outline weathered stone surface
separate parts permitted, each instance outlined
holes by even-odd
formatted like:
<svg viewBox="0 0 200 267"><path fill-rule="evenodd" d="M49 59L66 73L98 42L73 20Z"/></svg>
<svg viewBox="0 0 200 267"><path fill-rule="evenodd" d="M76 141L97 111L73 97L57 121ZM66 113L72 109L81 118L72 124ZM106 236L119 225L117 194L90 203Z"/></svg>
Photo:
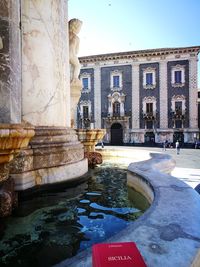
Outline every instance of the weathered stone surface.
<svg viewBox="0 0 200 267"><path fill-rule="evenodd" d="M0 1L0 96L0 123L21 123L21 73L20 75L21 67L21 45L20 40L21 36L20 31L20 2L18 1L6 0L8 1Z"/></svg>
<svg viewBox="0 0 200 267"><path fill-rule="evenodd" d="M16 185L16 190L24 190L39 185L43 184L63 181L81 176L87 172L87 161L84 157L84 152L83 145L78 140L75 130L64 127L50 127L44 126L44 127L35 127L35 135L31 141L28 149L21 150L20 152L10 164L10 176L14 178Z"/></svg>
<svg viewBox="0 0 200 267"><path fill-rule="evenodd" d="M80 80L76 79L78 80L71 82L70 87L71 106L71 118L72 116L71 123L71 127L74 128L75 126L76 119L76 115L77 105L81 95L82 84Z"/></svg>
<svg viewBox="0 0 200 267"><path fill-rule="evenodd" d="M29 148L27 149L22 149L10 163L9 165L9 169L10 173L21 173L33 170L33 150Z"/></svg>
<svg viewBox="0 0 200 267"><path fill-rule="evenodd" d="M9 164L7 163L3 163L1 164L0 165L0 183L8 179L9 173ZM1 155L0 158L1 160Z"/></svg>
<svg viewBox="0 0 200 267"><path fill-rule="evenodd" d="M25 190L31 188L35 186L57 183L65 181L79 181L80 177L88 172L88 162L86 158L85 159L69 164L48 168L43 168L36 170L22 173L18 174L13 174L9 175L15 180L15 189L18 191Z"/></svg>
<svg viewBox="0 0 200 267"><path fill-rule="evenodd" d="M59 166L76 162L83 159L84 157L83 145L79 142L75 131L69 128L63 127L36 127L36 134L30 143L33 150L33 158L34 156L33 165L33 169L37 169L50 167Z"/></svg>
<svg viewBox="0 0 200 267"><path fill-rule="evenodd" d="M15 208L17 205L17 194L14 190L14 180L10 178L9 179L0 185L0 217L5 217L11 215L13 208Z"/></svg>
<svg viewBox="0 0 200 267"><path fill-rule="evenodd" d="M84 155L88 160L88 165L90 168L94 168L97 164L102 164L103 160L102 162L102 155L100 153L96 152L85 152Z"/></svg>
<svg viewBox="0 0 200 267"><path fill-rule="evenodd" d="M22 124L0 124L0 151L11 150L19 149L22 148L26 148L28 145L30 140L34 135L35 134L34 127L29 127L25 126Z"/></svg>
<svg viewBox="0 0 200 267"><path fill-rule="evenodd" d="M67 0L51 1L28 1L16 1L21 3L21 21L22 25L21 29L22 61L22 109L23 119L36 126L43 125L50 126L70 126L70 103L67 102L70 98L70 79L69 70L68 43L67 10Z"/></svg>
<svg viewBox="0 0 200 267"><path fill-rule="evenodd" d="M0 182L4 181L8 179L9 173L9 162L13 161L14 156L15 158L19 152L21 148L23 148L27 147L30 140L33 136L35 132L34 133L34 128L29 126L25 126L21 124L0 124ZM16 167L17 169L17 164Z"/></svg>
<svg viewBox="0 0 200 267"><path fill-rule="evenodd" d="M101 140L102 140L104 136L106 133L106 129L77 129L76 132L77 132L79 141L83 143L84 147L84 151L87 152L94 152L95 150L95 144L96 144Z"/></svg>
<svg viewBox="0 0 200 267"><path fill-rule="evenodd" d="M15 166L16 170L18 167L18 165L11 165L11 169L9 164L13 159L19 152L21 148L26 148L28 145L30 140L33 136L35 132L33 127L20 124L0 124L0 217L4 217L10 215L12 212L12 210L16 203L16 194L14 191L14 180L9 177L10 170Z"/></svg>

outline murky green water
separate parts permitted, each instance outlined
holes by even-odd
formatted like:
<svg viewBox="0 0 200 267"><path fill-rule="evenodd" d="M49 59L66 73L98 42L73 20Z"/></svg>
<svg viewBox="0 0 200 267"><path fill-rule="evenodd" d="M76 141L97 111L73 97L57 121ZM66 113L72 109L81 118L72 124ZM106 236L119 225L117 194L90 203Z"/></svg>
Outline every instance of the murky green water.
<svg viewBox="0 0 200 267"><path fill-rule="evenodd" d="M44 267L51 266L77 254L79 252L95 243L101 242L123 229L132 221L138 218L149 206L148 202L139 194L126 186L126 169L122 166L105 163L93 170L92 176L89 181L70 189L65 189L55 192L44 192L33 199L28 199L21 201L19 206L14 215L8 218L0 220L0 266L14 266L35 267L39 266Z"/></svg>

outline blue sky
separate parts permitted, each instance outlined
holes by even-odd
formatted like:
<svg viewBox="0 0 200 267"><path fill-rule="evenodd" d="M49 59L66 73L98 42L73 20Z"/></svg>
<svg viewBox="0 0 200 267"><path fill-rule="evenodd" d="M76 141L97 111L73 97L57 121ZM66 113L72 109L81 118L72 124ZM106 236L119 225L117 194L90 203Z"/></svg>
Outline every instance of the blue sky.
<svg viewBox="0 0 200 267"><path fill-rule="evenodd" d="M68 0L68 13L69 19L73 18L77 18L83 21L83 25L79 34L80 42L79 56L83 56L115 52L119 52L136 50L160 48L173 47L196 46L200 46L200 0ZM199 84L200 86L200 75L198 75ZM200 61L198 65L200 72Z"/></svg>

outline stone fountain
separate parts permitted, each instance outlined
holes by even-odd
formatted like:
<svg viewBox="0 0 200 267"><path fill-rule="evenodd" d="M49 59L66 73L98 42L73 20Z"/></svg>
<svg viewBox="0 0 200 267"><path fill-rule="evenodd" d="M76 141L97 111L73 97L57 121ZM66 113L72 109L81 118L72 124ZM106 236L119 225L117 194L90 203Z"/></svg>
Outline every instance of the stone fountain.
<svg viewBox="0 0 200 267"><path fill-rule="evenodd" d="M93 168L97 165L95 164L101 164L102 162L102 156L99 152L95 152L95 145L102 140L104 136L106 133L106 129L77 129L76 132L77 132L79 141L84 145L84 154L85 156L88 160L88 166L92 168Z"/></svg>
<svg viewBox="0 0 200 267"><path fill-rule="evenodd" d="M84 148L78 138L75 130L71 128L71 102L81 94L77 87L81 83L76 79L78 69L76 67L77 59L68 55L76 46L71 45L75 41L79 41L67 26L68 17L67 12L68 8L66 0L52 1L31 1L9 0L0 2L0 22L2 26L0 30L0 188L0 217L9 215L12 208L11 198L13 190L18 191L31 190L44 185L75 180L79 181L81 176L88 172L88 162L84 155ZM70 81L70 64L74 64L73 74L74 80ZM14 181L8 186L9 178ZM78 32L79 28L73 27ZM11 191L8 187L13 187Z"/></svg>
<svg viewBox="0 0 200 267"><path fill-rule="evenodd" d="M101 141L105 135L106 133L106 129L77 129L76 132L77 132L79 141L81 141L83 143L84 147L84 152L95 152L95 145Z"/></svg>

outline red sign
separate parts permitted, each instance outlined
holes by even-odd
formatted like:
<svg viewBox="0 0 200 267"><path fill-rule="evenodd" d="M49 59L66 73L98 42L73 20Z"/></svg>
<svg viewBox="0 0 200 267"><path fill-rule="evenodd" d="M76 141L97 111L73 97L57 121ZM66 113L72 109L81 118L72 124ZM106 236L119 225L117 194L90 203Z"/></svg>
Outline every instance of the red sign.
<svg viewBox="0 0 200 267"><path fill-rule="evenodd" d="M147 267L135 243L133 242L124 242L120 243L105 243L97 244L93 245L92 250L92 257L93 267Z"/></svg>

